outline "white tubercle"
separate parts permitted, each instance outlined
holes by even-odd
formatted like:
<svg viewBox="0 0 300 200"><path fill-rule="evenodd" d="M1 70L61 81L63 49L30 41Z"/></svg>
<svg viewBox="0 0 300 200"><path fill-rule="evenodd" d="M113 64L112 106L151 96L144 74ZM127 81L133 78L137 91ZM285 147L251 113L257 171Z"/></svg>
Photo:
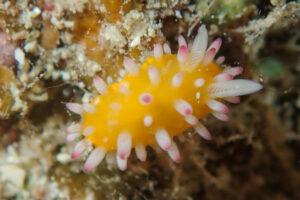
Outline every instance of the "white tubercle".
<svg viewBox="0 0 300 200"><path fill-rule="evenodd" d="M185 117L185 121L191 125L196 125L197 124L199 120L194 116L193 115L189 115Z"/></svg>
<svg viewBox="0 0 300 200"><path fill-rule="evenodd" d="M211 139L211 135L204 125L203 124L199 122L198 124L194 126L195 131L203 138L207 140L210 140Z"/></svg>
<svg viewBox="0 0 300 200"><path fill-rule="evenodd" d="M198 33L195 38L192 46L191 51L189 63L193 69L195 67L202 61L206 51L208 40L208 34L205 25L201 25L199 29L198 28Z"/></svg>
<svg viewBox="0 0 300 200"><path fill-rule="evenodd" d="M81 104L75 103L67 103L66 106L69 110L77 114L81 115L83 111L83 108Z"/></svg>
<svg viewBox="0 0 300 200"><path fill-rule="evenodd" d="M86 126L88 127L84 128L83 133L84 136L88 136L94 133L95 130L93 126Z"/></svg>
<svg viewBox="0 0 300 200"><path fill-rule="evenodd" d="M66 132L67 134L72 133L79 133L80 132L82 127L80 123L76 123L78 124L73 124L68 127L67 126Z"/></svg>
<svg viewBox="0 0 300 200"><path fill-rule="evenodd" d="M112 102L109 104L112 109L117 111L121 109L122 107L122 105L120 103L116 102Z"/></svg>
<svg viewBox="0 0 300 200"><path fill-rule="evenodd" d="M81 134L79 133L71 133L67 135L65 139L65 142L68 143L69 143L80 137Z"/></svg>
<svg viewBox="0 0 300 200"><path fill-rule="evenodd" d="M194 86L198 88L199 87L203 86L205 82L206 81L202 78L199 78L194 81Z"/></svg>
<svg viewBox="0 0 300 200"><path fill-rule="evenodd" d="M174 75L172 79L172 85L175 89L176 88L180 87L181 83L182 83L183 77L181 73L178 73Z"/></svg>
<svg viewBox="0 0 300 200"><path fill-rule="evenodd" d="M234 104L239 103L240 103L240 98L236 96L232 96L234 97L224 97L223 99L228 102L232 103L236 103Z"/></svg>
<svg viewBox="0 0 300 200"><path fill-rule="evenodd" d="M152 124L152 122L153 120L151 115L146 115L144 118L144 124L146 127L150 127Z"/></svg>
<svg viewBox="0 0 300 200"><path fill-rule="evenodd" d="M105 156L106 152L104 148L100 147L98 147L94 149L89 156L86 161L84 165L84 172L86 172L86 173L98 166L101 162Z"/></svg>
<svg viewBox="0 0 300 200"><path fill-rule="evenodd" d="M256 82L248 80L240 79L234 79L236 80L232 80L224 82L220 82L212 83L212 84L208 86L207 90L210 96L214 98L221 98L235 96L247 95L248 94L253 93L262 89L263 87L262 85Z"/></svg>
<svg viewBox="0 0 300 200"><path fill-rule="evenodd" d="M157 59L161 59L163 55L163 49L161 45L162 44L155 44L154 47L154 51L153 49L154 53L154 57Z"/></svg>
<svg viewBox="0 0 300 200"><path fill-rule="evenodd" d="M139 143L137 145L136 143L135 150L136 154L138 159L142 161L145 161L147 156L147 153L145 148L143 144Z"/></svg>
<svg viewBox="0 0 300 200"><path fill-rule="evenodd" d="M228 122L230 119L225 113L219 112L212 112L212 115L218 119L222 121Z"/></svg>
<svg viewBox="0 0 300 200"><path fill-rule="evenodd" d="M208 50L203 59L203 66L205 66L212 62L215 56L217 51L216 50L215 48L212 48Z"/></svg>
<svg viewBox="0 0 300 200"><path fill-rule="evenodd" d="M158 144L162 149L166 151L170 149L171 145L171 139L169 135L165 129L161 129L159 130L155 133L155 137Z"/></svg>
<svg viewBox="0 0 300 200"><path fill-rule="evenodd" d="M118 155L117 153L116 158L118 168L122 171L126 170L127 166L127 158L125 159L121 159Z"/></svg>
<svg viewBox="0 0 300 200"><path fill-rule="evenodd" d="M170 46L166 43L163 45L163 49L165 53L166 54L171 54L171 50Z"/></svg>
<svg viewBox="0 0 300 200"><path fill-rule="evenodd" d="M159 73L156 67L154 66L149 66L148 71L148 75L151 82L151 83L156 85L160 82L160 78Z"/></svg>
<svg viewBox="0 0 300 200"><path fill-rule="evenodd" d="M229 74L233 76L236 76L242 74L243 70L243 68L241 67L226 67L223 71L223 73L225 73Z"/></svg>
<svg viewBox="0 0 300 200"><path fill-rule="evenodd" d="M225 56L221 56L216 59L216 63L219 65L223 63L225 60Z"/></svg>
<svg viewBox="0 0 300 200"><path fill-rule="evenodd" d="M196 95L195 96L197 100L200 100L200 96L201 96L200 92L196 92Z"/></svg>
<svg viewBox="0 0 300 200"><path fill-rule="evenodd" d="M88 113L92 114L96 113L97 110L95 106L91 104L87 103L86 103L82 105L84 111L88 112Z"/></svg>
<svg viewBox="0 0 300 200"><path fill-rule="evenodd" d="M139 98L139 102L143 105L147 105L151 104L153 100L153 96L149 93L145 93L141 94Z"/></svg>
<svg viewBox="0 0 300 200"><path fill-rule="evenodd" d="M210 109L214 111L221 112L225 113L228 112L228 107L224 104L218 101L212 99L208 101L207 100L207 104Z"/></svg>
<svg viewBox="0 0 300 200"><path fill-rule="evenodd" d="M174 106L174 107L178 113L179 112L181 115L186 116L191 115L193 111L192 107L187 101L180 99L179 99L175 101Z"/></svg>
<svg viewBox="0 0 300 200"><path fill-rule="evenodd" d="M214 80L217 82L221 82L228 81L233 79L233 75L226 73L220 73L222 74L218 74L218 75L214 77Z"/></svg>
<svg viewBox="0 0 300 200"><path fill-rule="evenodd" d="M133 76L134 76L138 75L139 71L139 69L136 63L131 59L127 57L124 57L123 64L127 72L131 74Z"/></svg>
<svg viewBox="0 0 300 200"><path fill-rule="evenodd" d="M129 92L129 90L128 86L124 85L120 85L119 89L121 93L126 94L130 93Z"/></svg>
<svg viewBox="0 0 300 200"><path fill-rule="evenodd" d="M104 80L98 76L96 75L95 75L93 80L93 84L97 91L101 94L105 94L108 90L107 86Z"/></svg>
<svg viewBox="0 0 300 200"><path fill-rule="evenodd" d="M187 47L187 44L185 38L181 35L178 36L178 41L179 47L183 46Z"/></svg>
<svg viewBox="0 0 300 200"><path fill-rule="evenodd" d="M170 157L174 162L179 163L181 160L180 154L177 146L175 142L172 140L170 149L167 151L169 156L170 156Z"/></svg>
<svg viewBox="0 0 300 200"><path fill-rule="evenodd" d="M124 160L125 159L127 159L129 157L132 145L132 139L131 134L125 131L121 133L120 133L117 140L117 153L118 157L119 157Z"/></svg>
<svg viewBox="0 0 300 200"><path fill-rule="evenodd" d="M177 54L177 58L180 63L184 63L186 60L188 56L188 50L186 46L180 46L180 47Z"/></svg>
<svg viewBox="0 0 300 200"><path fill-rule="evenodd" d="M75 145L75 146L72 152L72 156L71 154L72 159L75 159L76 158L84 152L91 144L91 143L88 139L84 139L80 141Z"/></svg>

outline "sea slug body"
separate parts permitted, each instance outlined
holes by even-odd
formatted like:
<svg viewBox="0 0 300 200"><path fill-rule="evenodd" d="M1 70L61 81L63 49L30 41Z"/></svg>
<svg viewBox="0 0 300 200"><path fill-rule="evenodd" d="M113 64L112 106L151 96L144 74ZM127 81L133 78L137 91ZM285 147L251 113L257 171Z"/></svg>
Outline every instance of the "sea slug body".
<svg viewBox="0 0 300 200"><path fill-rule="evenodd" d="M243 72L241 67L229 67L222 69L219 65L224 61L224 57L214 58L221 45L221 38L216 39L207 49L208 37L207 30L203 24L199 29L192 45L189 48L183 36L178 37L179 47L177 54L171 54L170 48L167 44L161 45L157 43L154 47L154 55L146 59L139 68L130 58L124 58L124 66L128 73L120 82L107 86L102 78L95 76L94 81L94 86L101 95L96 96L89 104L66 103L69 110L82 116L81 122L68 127L66 141L70 142L80 137L83 137L75 146L72 153L72 159L76 158L89 148L94 147L84 165L84 171L87 172L95 168L103 159L107 155L115 153L118 167L122 170L127 169L127 160L133 147L138 158L142 161L146 160L146 146L152 146L157 144L168 153L172 160L179 163L180 159L179 151L173 137L182 133L192 125L198 134L207 140L211 139L211 135L199 119L210 113L219 119L225 121L229 120L227 115L228 109L226 105L222 103L222 99L232 103L239 103L238 96L252 93L262 89L261 85L253 81L233 78Z"/></svg>

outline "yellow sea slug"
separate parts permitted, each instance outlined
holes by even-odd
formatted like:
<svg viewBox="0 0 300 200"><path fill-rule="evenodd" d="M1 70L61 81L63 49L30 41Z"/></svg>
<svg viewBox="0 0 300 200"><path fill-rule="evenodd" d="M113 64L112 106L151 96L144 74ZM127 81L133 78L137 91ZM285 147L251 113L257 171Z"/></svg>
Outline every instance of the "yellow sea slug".
<svg viewBox="0 0 300 200"><path fill-rule="evenodd" d="M206 139L210 139L211 135L199 119L210 113L220 120L229 121L228 116L224 113L228 112L227 106L220 101L224 100L234 103L240 102L238 96L255 92L261 89L261 85L255 82L241 79L233 80L234 76L239 75L242 71L242 67L233 67L222 69L219 65L224 61L224 57L213 60L221 45L221 38L216 39L207 49L208 37L207 30L203 24L199 29L192 45L188 47L184 38L179 36L179 49L177 54L172 54L169 46L157 44L154 47L153 55L146 59L139 68L130 58L124 58L124 66L128 73L120 82L107 86L102 78L95 76L94 81L94 86L101 95L97 96L88 104L67 103L67 108L73 112L82 115L81 123L72 125L66 129L67 134L66 141L70 142L79 137L84 137L76 144L71 157L76 158L89 147L94 147L84 166L84 171L87 172L94 168L100 163L107 153L115 153L118 167L124 171L127 166L127 160L133 147L138 158L143 162L146 158L146 152L145 147L148 145L152 146L157 144L168 153L172 160L179 162L180 156L177 146L173 140L174 136L181 134L192 125L198 134Z"/></svg>

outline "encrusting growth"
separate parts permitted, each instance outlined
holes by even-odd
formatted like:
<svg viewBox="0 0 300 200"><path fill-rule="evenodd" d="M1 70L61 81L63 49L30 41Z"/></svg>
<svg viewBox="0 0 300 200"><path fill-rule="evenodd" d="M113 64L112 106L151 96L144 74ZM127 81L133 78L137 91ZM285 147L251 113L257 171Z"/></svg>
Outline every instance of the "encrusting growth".
<svg viewBox="0 0 300 200"><path fill-rule="evenodd" d="M145 146L158 145L169 154L170 158L176 162L180 161L179 149L173 139L174 136L181 134L192 125L199 135L205 139L211 139L210 133L199 120L201 118L210 113L217 118L223 121L228 121L228 107L221 101L224 100L233 103L238 103L240 99L236 96L249 94L259 90L263 87L255 82L241 79L231 80L236 76L242 73L242 67L233 67L222 69L219 65L224 61L224 57L218 57L214 63L214 58L221 45L221 38L216 39L207 49L208 37L207 30L203 24L199 29L192 45L189 49L183 36L178 37L179 49L177 54L172 54L168 44L154 46L154 55L146 59L139 68L135 62L129 58L124 58L124 66L128 73L120 82L107 86L101 77L95 76L93 83L100 95L95 97L89 104L66 103L67 108L73 112L82 116L82 123L74 124L67 128L66 142L70 142L82 136L84 138L76 144L71 157L76 158L89 147L94 147L86 161L84 167L84 171L88 172L97 166L107 154L115 153L118 167L124 171L127 166L127 160L130 154L133 147L137 156L141 161L145 161L147 156Z"/></svg>

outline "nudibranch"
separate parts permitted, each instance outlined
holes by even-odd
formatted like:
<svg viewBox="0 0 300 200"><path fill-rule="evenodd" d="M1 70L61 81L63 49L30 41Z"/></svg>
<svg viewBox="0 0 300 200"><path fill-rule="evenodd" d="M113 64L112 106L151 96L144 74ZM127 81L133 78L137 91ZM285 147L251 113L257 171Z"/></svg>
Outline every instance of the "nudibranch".
<svg viewBox="0 0 300 200"><path fill-rule="evenodd" d="M224 60L224 56L214 59L221 45L221 38L216 39L207 49L208 37L207 28L203 24L199 29L192 45L187 45L186 41L182 35L178 37L179 49L177 54L172 54L168 44L162 45L158 44L154 45L153 56L148 57L139 67L132 59L126 57L123 64L128 74L119 82L107 86L104 80L98 76L94 77L93 84L95 88L101 95L96 96L89 104L66 103L66 107L71 111L81 115L81 122L67 127L67 133L66 142L70 142L81 136L81 140L75 145L72 154L72 159L76 158L85 151L89 149L91 152L84 165L84 171L88 172L94 168L106 157L116 156L117 165L122 170L127 169L127 160L133 147L139 160L145 161L147 153L145 147L157 144L169 154L170 158L176 162L180 162L180 154L177 146L172 138L182 133L192 125L198 134L207 140L211 139L211 135L199 119L210 113L217 118L223 121L229 121L227 114L228 109L223 100L233 103L239 103L239 96L255 92L263 88L260 84L250 80L238 79L232 79L243 72L241 67L227 67L223 69L219 66Z"/></svg>

